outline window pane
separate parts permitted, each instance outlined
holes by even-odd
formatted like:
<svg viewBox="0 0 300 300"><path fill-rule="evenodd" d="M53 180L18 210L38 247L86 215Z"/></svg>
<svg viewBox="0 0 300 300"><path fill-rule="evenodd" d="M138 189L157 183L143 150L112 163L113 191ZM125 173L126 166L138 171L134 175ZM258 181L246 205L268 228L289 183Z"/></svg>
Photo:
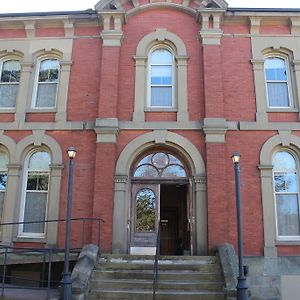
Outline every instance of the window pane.
<svg viewBox="0 0 300 300"><path fill-rule="evenodd" d="M18 85L14 84L0 84L0 107L6 107L10 108L11 107L15 107L16 100L18 89Z"/></svg>
<svg viewBox="0 0 300 300"><path fill-rule="evenodd" d="M278 192L290 192L297 193L298 190L297 185L297 174L295 173L277 173L274 175L275 187L275 191Z"/></svg>
<svg viewBox="0 0 300 300"><path fill-rule="evenodd" d="M0 191L2 191L6 189L7 183L7 175L6 173L2 173L1 175L0 173Z"/></svg>
<svg viewBox="0 0 300 300"><path fill-rule="evenodd" d="M163 153L157 153L153 155L152 160L153 165L158 168L163 168L167 166L169 162L169 159L167 154Z"/></svg>
<svg viewBox="0 0 300 300"><path fill-rule="evenodd" d="M26 189L29 190L37 190L37 183L38 179L36 174L30 175L32 174L28 174L27 185Z"/></svg>
<svg viewBox="0 0 300 300"><path fill-rule="evenodd" d="M135 170L134 177L158 177L158 172L153 166L149 165L143 165L139 167Z"/></svg>
<svg viewBox="0 0 300 300"><path fill-rule="evenodd" d="M299 216L298 199L297 195L277 195L277 212L278 232L279 236L297 236L300 234L299 227Z"/></svg>
<svg viewBox="0 0 300 300"><path fill-rule="evenodd" d="M46 208L47 198L47 193L31 192L27 192L26 195L25 207L24 216L24 222L35 221L44 221L45 219ZM44 233L44 223L33 223L31 224L24 224L23 228L23 232L38 233Z"/></svg>
<svg viewBox="0 0 300 300"><path fill-rule="evenodd" d="M152 66L151 71L151 84L160 85L171 85L172 83L172 67L170 66Z"/></svg>
<svg viewBox="0 0 300 300"><path fill-rule="evenodd" d="M59 70L59 62L56 60L45 60L40 63L39 77L38 81L41 82L57 82L58 78Z"/></svg>
<svg viewBox="0 0 300 300"><path fill-rule="evenodd" d="M276 58L270 58L265 60L265 65L266 79L269 80L275 80L286 81L287 79L286 68L284 59Z"/></svg>
<svg viewBox="0 0 300 300"><path fill-rule="evenodd" d="M280 151L275 154L273 158L273 166L275 170L285 170L292 169L292 170L296 169L296 162L293 156L289 153L285 151Z"/></svg>
<svg viewBox="0 0 300 300"><path fill-rule="evenodd" d="M19 82L20 78L20 74L21 66L19 62L17 61L7 61L3 63L1 77L1 82Z"/></svg>
<svg viewBox="0 0 300 300"><path fill-rule="evenodd" d="M175 165L170 165L163 170L162 177L186 177L186 175L185 171L181 166Z"/></svg>
<svg viewBox="0 0 300 300"><path fill-rule="evenodd" d="M141 160L138 164L138 166L145 164L150 164L151 163L152 155L153 154L149 155L148 155Z"/></svg>
<svg viewBox="0 0 300 300"><path fill-rule="evenodd" d="M173 56L168 50L164 49L160 49L153 51L151 55L151 64L173 64Z"/></svg>
<svg viewBox="0 0 300 300"><path fill-rule="evenodd" d="M272 83L268 82L267 85L268 94L269 106L282 107L288 107L290 106L289 101L288 91L288 87L286 82L280 83L282 82L278 82Z"/></svg>
<svg viewBox="0 0 300 300"><path fill-rule="evenodd" d="M39 84L38 86L36 103L36 107L55 107L56 93L57 88L57 84L50 83L48 84Z"/></svg>
<svg viewBox="0 0 300 300"><path fill-rule="evenodd" d="M7 169L8 160L9 160L8 154L7 152L0 149L0 168L3 169Z"/></svg>
<svg viewBox="0 0 300 300"><path fill-rule="evenodd" d="M159 106L172 107L172 87L152 87L151 90L151 106Z"/></svg>
<svg viewBox="0 0 300 300"><path fill-rule="evenodd" d="M38 184L37 189L39 190L48 191L48 184L49 176L47 175L39 175L38 178Z"/></svg>
<svg viewBox="0 0 300 300"><path fill-rule="evenodd" d="M29 169L32 170L49 170L49 166L51 163L51 159L49 153L44 151L40 151L32 154L29 161Z"/></svg>
<svg viewBox="0 0 300 300"><path fill-rule="evenodd" d="M137 193L136 198L136 231L154 231L155 229L155 202L156 198L155 194L152 190L148 189L142 189Z"/></svg>

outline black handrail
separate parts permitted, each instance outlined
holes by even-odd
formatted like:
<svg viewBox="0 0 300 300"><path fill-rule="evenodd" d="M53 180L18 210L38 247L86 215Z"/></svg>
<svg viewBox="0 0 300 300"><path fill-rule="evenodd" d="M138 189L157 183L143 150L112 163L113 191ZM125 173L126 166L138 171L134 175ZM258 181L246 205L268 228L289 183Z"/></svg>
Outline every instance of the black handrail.
<svg viewBox="0 0 300 300"><path fill-rule="evenodd" d="M153 275L153 298L151 299L155 300L156 298L157 279L158 275L158 259L160 252L160 241L161 225L160 218L158 221L158 226L156 242L156 250L154 262Z"/></svg>
<svg viewBox="0 0 300 300"><path fill-rule="evenodd" d="M0 265L2 268L2 272L0 280L0 296L4 296L5 289L30 289L45 290L47 299L48 299L52 288L57 288L62 282L54 280L51 277L52 264L57 260L52 259L54 254L63 254L65 249L56 247L52 248L42 247L43 248L18 247L0 244ZM20 276L12 276L7 273L7 266L13 263L9 259L9 255L20 254L28 254L36 253L44 256L41 260L43 264L43 275L40 281ZM81 242L80 238L75 241L75 245L71 249L72 252L79 253L86 242L85 236L86 226L85 228L87 222L94 222L98 223L98 233L97 242L100 249L100 225L105 222L99 218L72 218L71 221L80 222L82 227L81 232ZM32 221L18 222L12 222L0 223L0 228L3 226L17 226L21 224L46 223L58 223L65 222L65 219L57 219L55 220ZM16 284L8 284L6 283L13 279L17 279L30 283L36 282L38 287L27 286L25 285L20 286ZM46 264L48 265L48 269L46 271Z"/></svg>

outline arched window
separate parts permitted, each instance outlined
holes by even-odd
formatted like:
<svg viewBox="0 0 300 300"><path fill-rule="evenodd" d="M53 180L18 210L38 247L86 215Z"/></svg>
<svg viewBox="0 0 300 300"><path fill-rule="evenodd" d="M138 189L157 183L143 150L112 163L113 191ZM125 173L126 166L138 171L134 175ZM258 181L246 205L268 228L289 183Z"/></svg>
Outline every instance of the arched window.
<svg viewBox="0 0 300 300"><path fill-rule="evenodd" d="M149 98L148 103L149 107L174 107L174 69L174 55L168 50L164 48L159 48L150 52L149 57L149 73L150 71L149 80Z"/></svg>
<svg viewBox="0 0 300 300"><path fill-rule="evenodd" d="M33 108L53 108L56 106L57 90L59 78L60 64L57 59L48 59L39 61L37 69L38 71L36 77L34 89L33 100Z"/></svg>
<svg viewBox="0 0 300 300"><path fill-rule="evenodd" d="M266 85L268 102L268 106L272 108L288 108L292 106L291 99L292 99L291 94L290 81L290 77L288 65L286 59L281 57L269 57L265 59L264 65Z"/></svg>
<svg viewBox="0 0 300 300"><path fill-rule="evenodd" d="M276 213L277 237L279 239L300 239L299 214L299 179L297 169L297 162L293 154L285 150L282 150L275 153L273 157L273 181L275 200Z"/></svg>
<svg viewBox="0 0 300 300"><path fill-rule="evenodd" d="M172 154L165 152L156 152L146 156L140 160L137 164L133 173L133 178L186 178L187 176L184 166L180 160Z"/></svg>
<svg viewBox="0 0 300 300"><path fill-rule="evenodd" d="M20 79L21 67L20 62L16 60L8 60L3 62L0 66L1 68L0 92L0 108L14 108L16 104L16 99L18 91L19 83Z"/></svg>
<svg viewBox="0 0 300 300"><path fill-rule="evenodd" d="M23 195L21 201L21 222L44 221L46 217L47 203L49 187L50 171L51 158L48 152L44 151L36 151L29 154L25 161ZM20 225L19 235L24 236L43 237L45 233L45 224L43 223L25 223Z"/></svg>
<svg viewBox="0 0 300 300"><path fill-rule="evenodd" d="M0 220L1 222L3 212L3 208L5 196L7 181L7 167L9 159L8 154L6 151L0 148Z"/></svg>

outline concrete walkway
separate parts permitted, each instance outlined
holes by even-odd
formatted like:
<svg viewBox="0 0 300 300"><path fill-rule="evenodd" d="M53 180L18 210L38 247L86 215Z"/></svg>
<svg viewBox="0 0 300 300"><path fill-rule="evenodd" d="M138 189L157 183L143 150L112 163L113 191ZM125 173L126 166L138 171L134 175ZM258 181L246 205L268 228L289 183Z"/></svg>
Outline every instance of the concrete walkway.
<svg viewBox="0 0 300 300"><path fill-rule="evenodd" d="M58 291L56 290L51 289L47 295L47 290L41 289L25 289L9 288L5 288L4 291L4 296L1 296L2 294L2 290L0 290L0 298L2 300L47 300L56 300L60 299Z"/></svg>

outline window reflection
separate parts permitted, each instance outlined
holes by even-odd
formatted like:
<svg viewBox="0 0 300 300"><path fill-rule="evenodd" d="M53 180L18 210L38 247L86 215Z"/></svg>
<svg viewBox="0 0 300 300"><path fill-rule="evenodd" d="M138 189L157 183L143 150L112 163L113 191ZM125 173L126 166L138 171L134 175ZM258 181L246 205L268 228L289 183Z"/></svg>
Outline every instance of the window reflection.
<svg viewBox="0 0 300 300"><path fill-rule="evenodd" d="M145 188L138 191L138 192L136 196L136 231L140 231L142 232L149 231L155 231L155 208L156 202L155 204L156 197L154 192L150 189Z"/></svg>

